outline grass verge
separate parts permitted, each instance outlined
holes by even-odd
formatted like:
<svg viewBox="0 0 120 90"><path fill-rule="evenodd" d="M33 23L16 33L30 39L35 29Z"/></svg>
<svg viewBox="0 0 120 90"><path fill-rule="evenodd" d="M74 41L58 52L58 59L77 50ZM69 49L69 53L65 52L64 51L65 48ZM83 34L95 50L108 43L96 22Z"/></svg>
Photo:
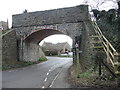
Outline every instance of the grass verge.
<svg viewBox="0 0 120 90"><path fill-rule="evenodd" d="M110 75L104 76L106 75L99 76L98 71L94 71L90 70L85 72L81 72L79 75L79 79L78 76L76 73L76 65L74 65L69 68L70 78L69 76L68 80L70 84L71 82L72 86L80 88L78 87L117 87L117 85L115 79L116 78L111 78L111 76Z"/></svg>
<svg viewBox="0 0 120 90"><path fill-rule="evenodd" d="M2 67L3 72L4 70L8 70L12 69L25 67L28 66L35 64L37 64L47 60L47 58L45 57L40 57L39 60L34 62L30 61L19 61L14 65L6 65L2 66Z"/></svg>

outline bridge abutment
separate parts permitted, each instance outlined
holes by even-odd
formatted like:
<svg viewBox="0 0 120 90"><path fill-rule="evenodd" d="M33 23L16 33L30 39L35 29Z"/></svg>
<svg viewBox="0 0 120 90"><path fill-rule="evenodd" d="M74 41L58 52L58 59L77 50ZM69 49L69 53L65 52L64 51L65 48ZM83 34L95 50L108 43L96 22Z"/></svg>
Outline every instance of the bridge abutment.
<svg viewBox="0 0 120 90"><path fill-rule="evenodd" d="M16 35L15 30L11 30L6 33L2 35L2 64L3 66L7 65L16 64L17 62L17 48Z"/></svg>
<svg viewBox="0 0 120 90"><path fill-rule="evenodd" d="M41 47L35 42L29 41L20 41L19 44L20 45L19 48L19 60L22 61L34 61L32 62L36 61L41 57L45 57L45 56L42 50L41 51Z"/></svg>

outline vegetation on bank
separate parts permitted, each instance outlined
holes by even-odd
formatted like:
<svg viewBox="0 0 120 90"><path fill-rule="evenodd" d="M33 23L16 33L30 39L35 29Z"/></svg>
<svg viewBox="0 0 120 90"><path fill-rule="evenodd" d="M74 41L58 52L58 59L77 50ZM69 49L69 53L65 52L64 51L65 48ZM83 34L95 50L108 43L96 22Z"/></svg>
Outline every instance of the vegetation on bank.
<svg viewBox="0 0 120 90"><path fill-rule="evenodd" d="M107 39L108 39L115 49L118 50L119 46L119 42L118 37L120 34L120 29L119 31L120 27L119 25L120 23L120 18L117 14L118 10L114 9L111 9L107 11L103 10L102 11L95 9L92 10L94 15L96 19L96 21L98 25Z"/></svg>
<svg viewBox="0 0 120 90"><path fill-rule="evenodd" d="M46 61L48 59L45 57L40 57L39 59L40 63L42 61Z"/></svg>
<svg viewBox="0 0 120 90"><path fill-rule="evenodd" d="M76 67L77 66L73 65L69 68L70 76L68 79L69 82L72 83L73 86L78 87L117 87L117 84L115 78L112 77L114 76L108 75L109 74L105 72L107 71L103 69L104 71L102 72L104 72L100 77L98 71L99 70L93 71L94 70L89 70L85 72L80 72L79 77L78 77L76 69ZM104 68L103 66L102 68Z"/></svg>
<svg viewBox="0 0 120 90"><path fill-rule="evenodd" d="M47 60L47 58L45 57L41 57L38 59L39 60L34 62L30 61L18 61L16 64L12 65L6 65L2 66L2 70L7 70L11 69L20 68L28 66L35 64L37 64Z"/></svg>
<svg viewBox="0 0 120 90"><path fill-rule="evenodd" d="M96 63L94 67L97 67L95 68L94 68L90 67L89 70L85 72L82 71L82 69L79 75L78 75L76 71L75 72L76 68L74 65L74 70L70 70L71 74L72 81L75 85L75 86L79 87L84 86L88 86L92 87L90 86L99 87L117 87L117 83L115 77L113 77L111 73L108 72L106 68L102 65L102 73L100 77L99 73L98 64ZM92 10L94 15L96 19L96 21L99 27L105 36L110 42L117 51L120 50L119 40L118 36L120 35L120 17L117 16L117 14L118 10L114 9L111 9L107 11L103 10L102 11L95 9L93 10ZM103 59L105 58L107 57L103 57ZM90 70L90 68L92 68L92 70Z"/></svg>
<svg viewBox="0 0 120 90"><path fill-rule="evenodd" d="M3 34L7 33L9 30L3 30L2 33Z"/></svg>

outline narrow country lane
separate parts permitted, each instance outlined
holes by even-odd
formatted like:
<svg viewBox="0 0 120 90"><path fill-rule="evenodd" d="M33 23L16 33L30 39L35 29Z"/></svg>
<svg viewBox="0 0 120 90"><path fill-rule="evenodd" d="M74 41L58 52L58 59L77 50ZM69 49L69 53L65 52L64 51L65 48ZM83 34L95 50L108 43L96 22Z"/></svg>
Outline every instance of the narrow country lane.
<svg viewBox="0 0 120 90"><path fill-rule="evenodd" d="M13 70L3 71L2 73L3 85L2 83L3 87L4 88L70 88L70 86L66 81L65 79L68 73L68 69L72 64L72 58L68 58L52 57L47 57L48 59L49 60L38 64L27 67L17 69Z"/></svg>

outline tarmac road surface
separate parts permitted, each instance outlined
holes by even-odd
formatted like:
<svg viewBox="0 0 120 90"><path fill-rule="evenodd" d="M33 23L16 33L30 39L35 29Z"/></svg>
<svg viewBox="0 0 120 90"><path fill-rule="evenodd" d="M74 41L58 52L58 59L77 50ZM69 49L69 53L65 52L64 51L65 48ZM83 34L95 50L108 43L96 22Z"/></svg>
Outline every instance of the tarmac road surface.
<svg viewBox="0 0 120 90"><path fill-rule="evenodd" d="M47 57L48 59L49 60L35 65L33 65L26 67L12 70L4 71L2 73L2 88L70 88L70 83L69 85L66 81L66 78L68 74L68 68L72 65L73 61L72 58L55 57Z"/></svg>

